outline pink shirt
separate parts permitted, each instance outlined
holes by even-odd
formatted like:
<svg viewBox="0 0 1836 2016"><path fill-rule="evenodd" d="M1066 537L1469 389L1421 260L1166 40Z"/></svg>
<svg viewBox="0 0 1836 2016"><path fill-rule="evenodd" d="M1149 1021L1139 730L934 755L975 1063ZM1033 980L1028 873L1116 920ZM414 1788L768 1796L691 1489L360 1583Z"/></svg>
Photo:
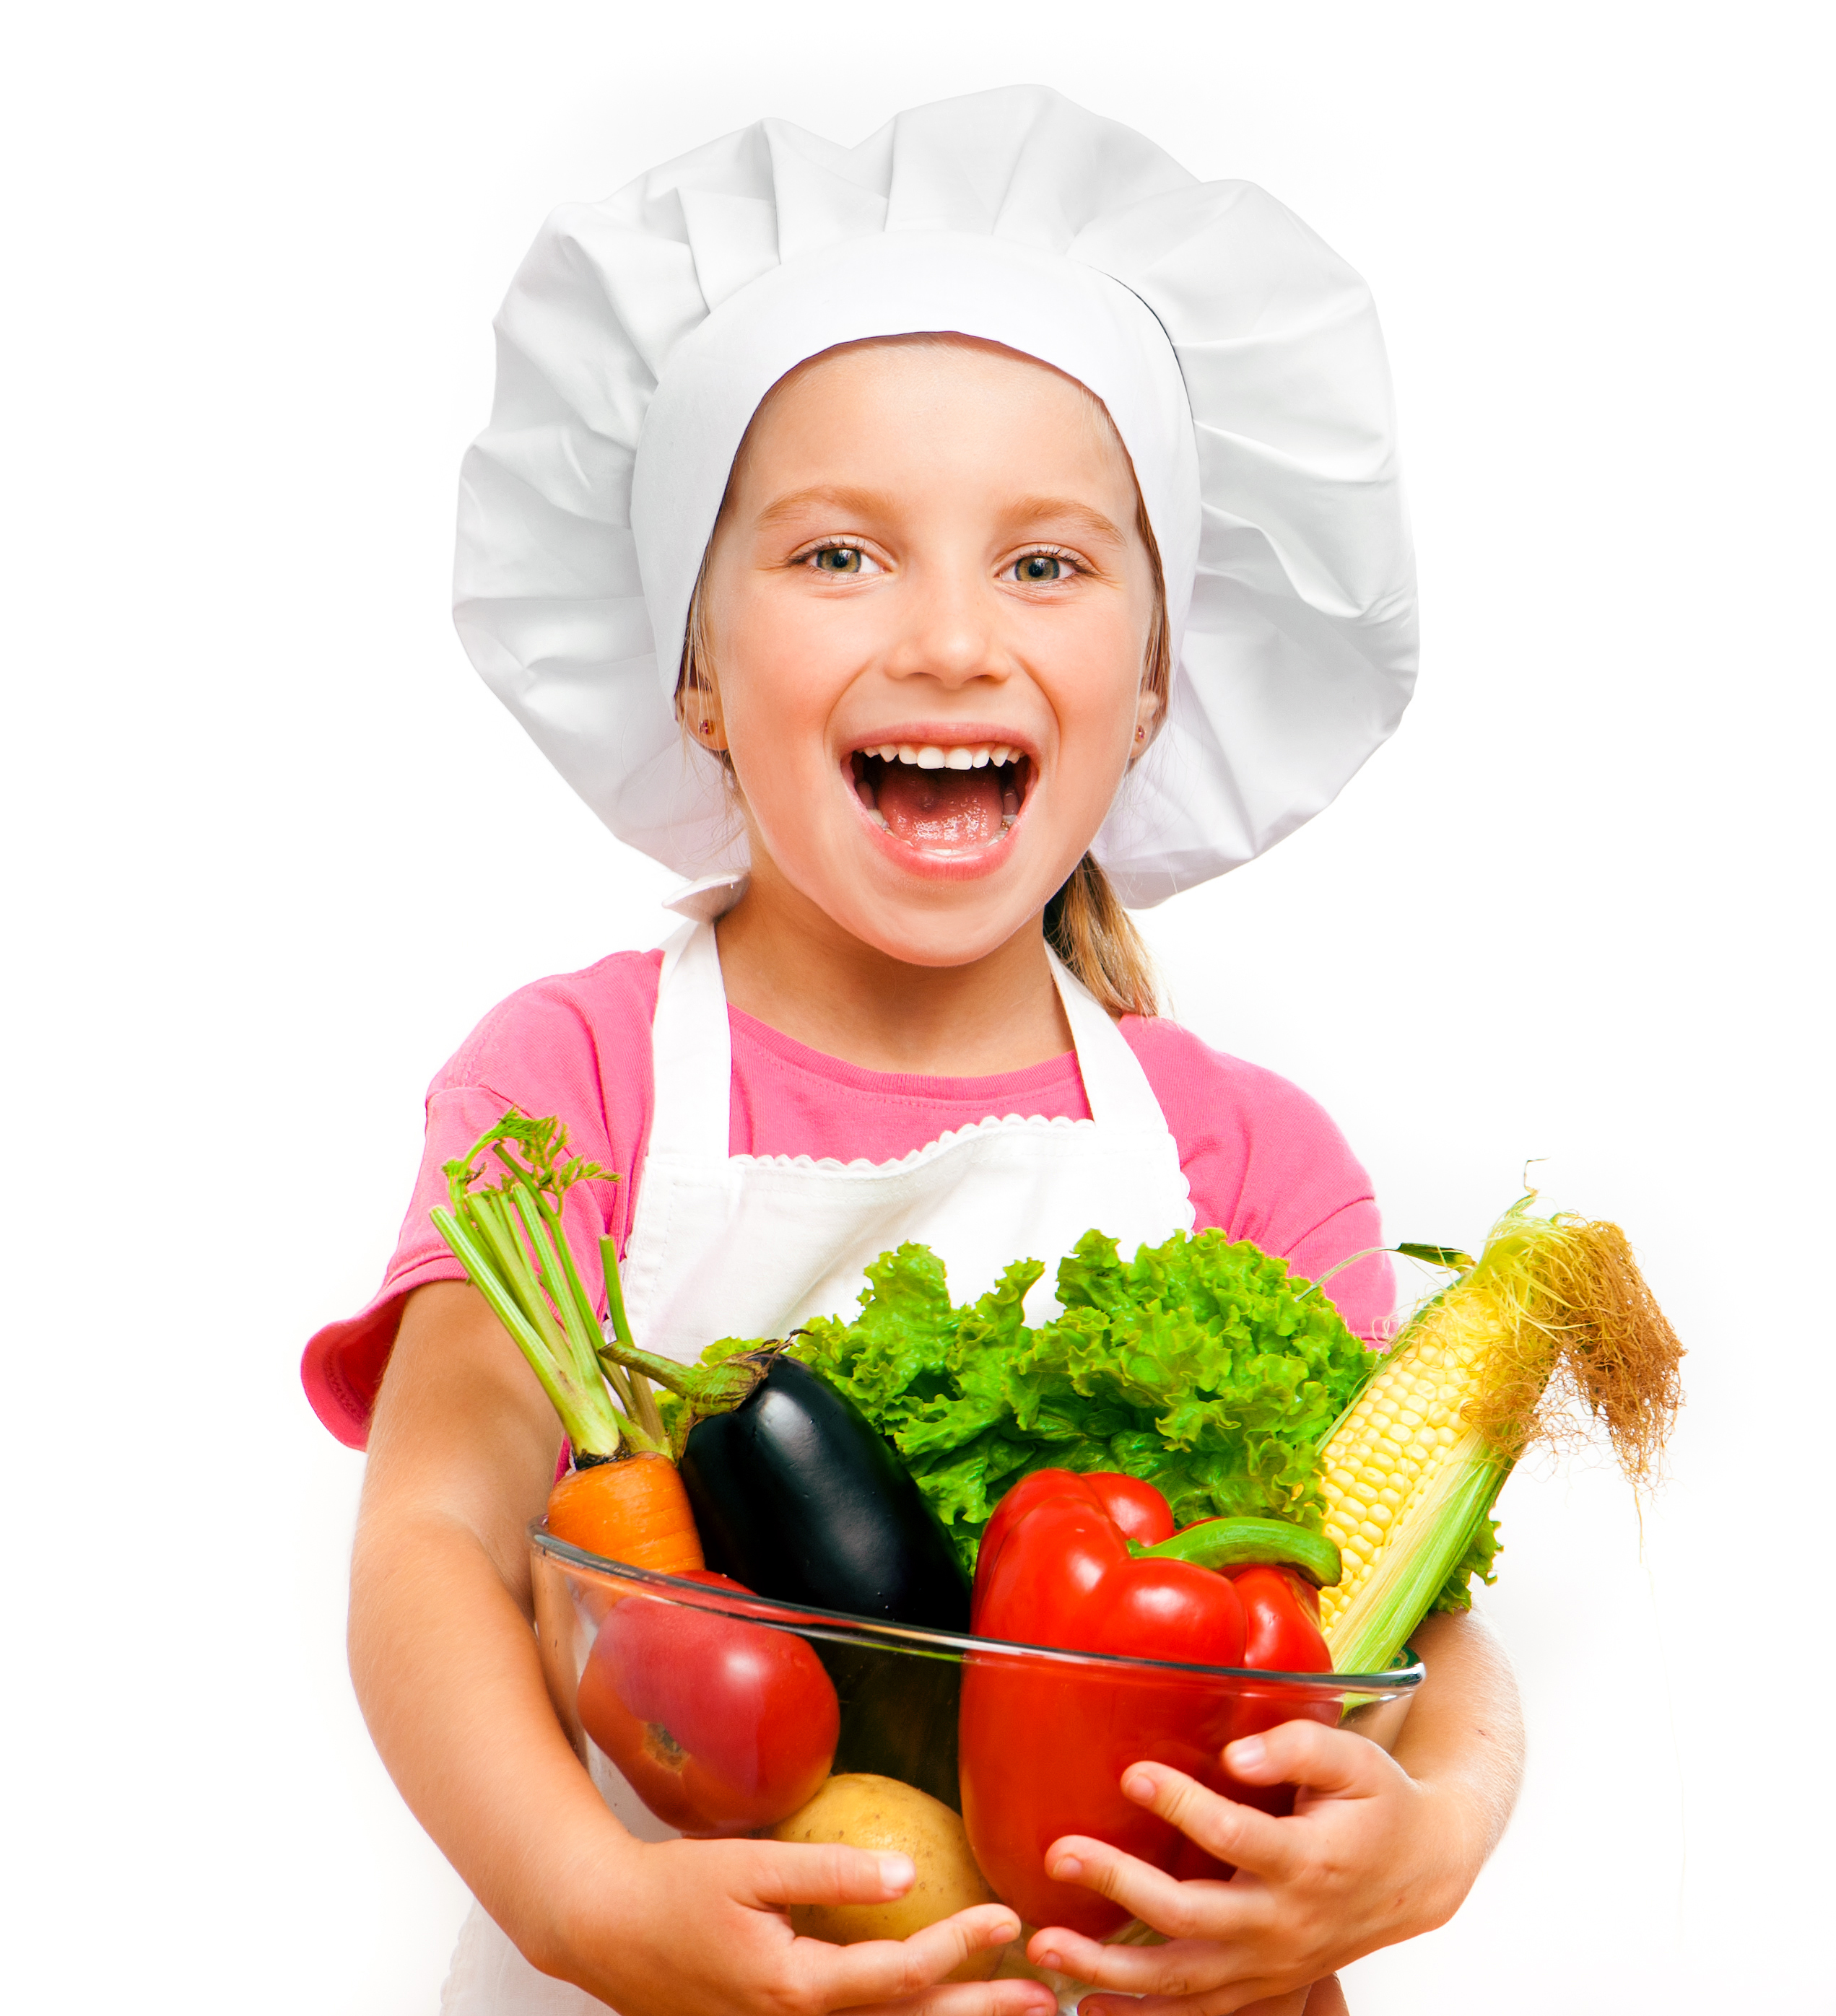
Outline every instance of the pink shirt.
<svg viewBox="0 0 1836 2016"><path fill-rule="evenodd" d="M427 1282L464 1277L427 1215L447 1196L442 1165L458 1157L510 1106L566 1121L572 1149L625 1178L578 1186L569 1195L566 1226L587 1280L597 1279L597 1240L609 1231L623 1252L641 1172L652 1096L651 1040L662 953L619 952L580 972L542 980L512 995L487 1016L429 1087L424 1158L395 1252L375 1298L355 1316L322 1328L306 1346L301 1375L315 1412L340 1441L360 1448L407 1293ZM1217 1226L1286 1259L1308 1279L1380 1244L1380 1220L1369 1179L1329 1118L1301 1091L1271 1073L1212 1050L1174 1022L1124 1016L1120 1029L1145 1071L1177 1143L1200 1229ZM957 1079L872 1072L810 1049L738 1010L729 1010L733 1045L729 1153L886 1162L991 1115L1089 1118L1074 1053L997 1076ZM1383 1334L1394 1295L1388 1257L1379 1253L1335 1274L1327 1290L1352 1328L1369 1338Z"/></svg>

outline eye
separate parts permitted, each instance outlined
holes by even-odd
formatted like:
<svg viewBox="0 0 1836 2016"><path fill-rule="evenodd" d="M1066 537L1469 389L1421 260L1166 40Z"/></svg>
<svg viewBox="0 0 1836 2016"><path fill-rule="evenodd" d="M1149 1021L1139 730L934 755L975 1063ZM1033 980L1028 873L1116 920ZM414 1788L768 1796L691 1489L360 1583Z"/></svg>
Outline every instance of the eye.
<svg viewBox="0 0 1836 2016"><path fill-rule="evenodd" d="M858 574L864 570L865 556L859 549L842 545L829 545L818 548L806 557L815 571L839 575Z"/></svg>
<svg viewBox="0 0 1836 2016"><path fill-rule="evenodd" d="M1013 579L1023 585L1043 585L1071 577L1077 571L1071 562L1059 556L1043 552L1024 555L1013 563Z"/></svg>

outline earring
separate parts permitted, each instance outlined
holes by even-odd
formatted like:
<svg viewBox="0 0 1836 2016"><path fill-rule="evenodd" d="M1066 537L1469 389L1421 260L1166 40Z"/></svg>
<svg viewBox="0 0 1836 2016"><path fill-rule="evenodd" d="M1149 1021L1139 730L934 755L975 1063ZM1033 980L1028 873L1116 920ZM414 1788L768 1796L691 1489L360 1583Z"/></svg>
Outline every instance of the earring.
<svg viewBox="0 0 1836 2016"><path fill-rule="evenodd" d="M702 718L699 724L699 731L704 736L711 733L714 725L712 718Z"/></svg>
<svg viewBox="0 0 1836 2016"><path fill-rule="evenodd" d="M1138 743L1145 740L1145 726L1138 724L1135 730L1134 739Z"/></svg>

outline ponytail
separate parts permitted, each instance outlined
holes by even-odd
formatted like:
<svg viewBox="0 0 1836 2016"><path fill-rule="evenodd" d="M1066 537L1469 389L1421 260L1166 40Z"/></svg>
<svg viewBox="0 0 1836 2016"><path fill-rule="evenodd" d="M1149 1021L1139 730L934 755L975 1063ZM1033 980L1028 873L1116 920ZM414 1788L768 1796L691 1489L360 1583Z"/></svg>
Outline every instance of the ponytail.
<svg viewBox="0 0 1836 2016"><path fill-rule="evenodd" d="M1081 984L1109 1012L1150 1017L1158 1013L1158 990L1152 962L1145 944L1098 862L1087 851L1069 879L1048 902L1043 916L1047 942Z"/></svg>

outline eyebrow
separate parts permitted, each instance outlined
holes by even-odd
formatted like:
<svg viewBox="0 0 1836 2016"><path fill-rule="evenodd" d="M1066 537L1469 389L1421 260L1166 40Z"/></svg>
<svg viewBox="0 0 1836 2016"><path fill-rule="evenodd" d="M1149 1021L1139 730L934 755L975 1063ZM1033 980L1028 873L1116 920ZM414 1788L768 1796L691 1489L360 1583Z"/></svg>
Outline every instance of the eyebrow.
<svg viewBox="0 0 1836 2016"><path fill-rule="evenodd" d="M868 518L890 516L896 509L893 501L884 494L846 486L816 485L784 494L762 509L756 522L761 530L780 525L813 505L821 505L850 516ZM1024 524L1044 520L1068 521L1087 535L1120 546L1126 543L1126 535L1106 515L1074 499L1036 496L1019 499L1001 514L1009 523Z"/></svg>
<svg viewBox="0 0 1836 2016"><path fill-rule="evenodd" d="M813 505L824 505L851 517L871 517L887 514L892 508L890 500L879 493L847 487L817 485L788 493L776 499L762 509L756 522L761 528L775 527Z"/></svg>
<svg viewBox="0 0 1836 2016"><path fill-rule="evenodd" d="M1043 520L1069 521L1089 535L1119 545L1125 544L1125 534L1107 516L1077 499L1041 496L1022 499L1006 514L1012 520L1024 522Z"/></svg>

